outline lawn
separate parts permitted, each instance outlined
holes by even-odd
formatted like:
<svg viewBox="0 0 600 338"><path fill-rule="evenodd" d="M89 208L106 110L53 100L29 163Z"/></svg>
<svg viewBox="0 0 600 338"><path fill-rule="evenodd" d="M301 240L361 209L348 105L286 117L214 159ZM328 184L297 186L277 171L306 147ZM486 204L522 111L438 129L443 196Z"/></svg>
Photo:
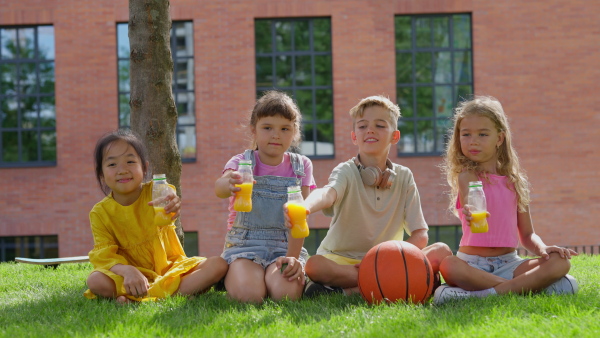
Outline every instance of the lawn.
<svg viewBox="0 0 600 338"><path fill-rule="evenodd" d="M178 337L183 336L206 337L472 337L598 337L600 333L600 256L583 255L573 258L571 274L578 279L580 289L578 295L558 296L537 295L492 297L484 299L472 299L435 306L430 303L423 305L396 304L373 306L367 305L359 296L347 297L341 295L327 296L293 302L286 301L278 303L268 301L261 305L242 304L229 300L224 292L210 291L206 294L190 300L179 296L157 302L120 306L111 301L92 301L84 298L85 280L92 268L89 263L65 264L55 269L12 262L0 264L0 337Z"/></svg>

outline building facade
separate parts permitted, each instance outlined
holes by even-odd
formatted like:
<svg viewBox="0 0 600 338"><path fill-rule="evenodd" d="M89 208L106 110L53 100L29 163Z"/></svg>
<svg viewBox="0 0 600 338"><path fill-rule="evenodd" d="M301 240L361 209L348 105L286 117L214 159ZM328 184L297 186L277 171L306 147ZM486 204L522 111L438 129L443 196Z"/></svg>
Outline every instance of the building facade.
<svg viewBox="0 0 600 338"><path fill-rule="evenodd" d="M598 110L600 79L600 1L374 0L239 0L233 1L171 0L172 52L175 64L173 90L179 113L178 142L182 156L182 226L187 235L186 249L190 254L219 255L226 229L227 201L214 197L214 183L228 159L248 147L248 135L243 126L260 91L276 87L292 94L304 114L302 153L312 157L317 185L324 186L333 167L357 154L349 136L353 124L347 112L363 97L382 93L399 104L403 115L399 123L403 140L389 153L392 160L410 168L414 173L432 240L443 240L455 248L459 221L447 211L447 186L439 168L451 112L457 101L471 94L494 96L500 100L510 120L516 148L532 184L532 213L535 230L547 244L576 246L600 244L600 228L595 225L600 197ZM2 71L0 130L0 258L7 261L16 256L42 257L86 255L93 246L87 213L103 196L95 181L92 154L96 140L104 133L128 125L128 0L0 0L0 64ZM310 216L313 235L306 242L313 250L326 231L330 219L320 214Z"/></svg>

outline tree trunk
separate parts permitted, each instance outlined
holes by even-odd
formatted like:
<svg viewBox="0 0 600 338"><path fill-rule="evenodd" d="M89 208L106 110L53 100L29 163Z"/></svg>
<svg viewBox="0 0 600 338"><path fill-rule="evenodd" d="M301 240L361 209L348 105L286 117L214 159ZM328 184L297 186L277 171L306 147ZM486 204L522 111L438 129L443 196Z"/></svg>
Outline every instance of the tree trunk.
<svg viewBox="0 0 600 338"><path fill-rule="evenodd" d="M181 159L176 140L177 111L172 92L172 80L173 64L170 47L170 37L171 21L168 0L129 0L129 23L130 59L130 87L131 127L142 139L148 150L151 174L166 174L168 182L177 188L177 194L181 196L180 180L181 172ZM183 244L183 232L179 218L176 223L178 237Z"/></svg>

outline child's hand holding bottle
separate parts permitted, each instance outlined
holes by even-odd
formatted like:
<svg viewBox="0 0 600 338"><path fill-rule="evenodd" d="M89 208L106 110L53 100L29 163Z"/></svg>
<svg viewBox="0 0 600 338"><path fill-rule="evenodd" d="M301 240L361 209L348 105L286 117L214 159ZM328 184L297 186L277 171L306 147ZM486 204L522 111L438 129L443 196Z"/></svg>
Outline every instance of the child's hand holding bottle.
<svg viewBox="0 0 600 338"><path fill-rule="evenodd" d="M301 263L294 257L278 257L276 261L276 266L277 270L281 273L283 277L288 279L288 281L298 280L303 286L305 282L305 273Z"/></svg>
<svg viewBox="0 0 600 338"><path fill-rule="evenodd" d="M306 238L309 234L309 230L307 222L307 218L311 211L302 204L298 204L292 205L289 202L283 205L284 221L284 226L291 230L292 237L297 238ZM295 226L294 216L298 218L300 226Z"/></svg>
<svg viewBox="0 0 600 338"><path fill-rule="evenodd" d="M229 188L235 195L234 210L238 212L250 212L252 209L252 193L254 181L252 171L252 162L248 160L240 160L238 168L238 172L232 172L230 179L230 183L234 186Z"/></svg>
<svg viewBox="0 0 600 338"><path fill-rule="evenodd" d="M180 199L176 194L176 193L168 184L166 180L165 174L155 174L153 180L152 201L148 202L149 205L154 207L155 215L155 219L154 221L155 225L162 226L170 224L174 220L179 217L181 204Z"/></svg>
<svg viewBox="0 0 600 338"><path fill-rule="evenodd" d="M469 222L470 224L473 222L479 222L483 219L488 220L486 219L490 217L490 213L487 211L485 211L485 218L482 218L482 217L478 215L478 217L474 217L472 212L471 210L471 206L467 205L464 205L462 211L462 212L465 216L465 220ZM487 220L486 223L487 225Z"/></svg>
<svg viewBox="0 0 600 338"><path fill-rule="evenodd" d="M297 238L306 238L309 234L309 228L307 222L307 216L309 212L303 203L304 201L301 194L301 190L299 186L288 187L288 201L284 206L284 218L286 227L290 228L292 237ZM289 222L290 226L287 226Z"/></svg>
<svg viewBox="0 0 600 338"><path fill-rule="evenodd" d="M170 189L166 196L161 199L155 200L148 202L148 205L153 206L161 202L166 203L164 207L164 213L172 215L171 219L174 220L178 218L180 214L181 204L181 200L174 190Z"/></svg>
<svg viewBox="0 0 600 338"><path fill-rule="evenodd" d="M473 181L469 183L468 200L470 221L470 229L472 233L484 233L488 232L488 227L487 218L489 214L487 211L486 197L483 189L483 185L481 181Z"/></svg>

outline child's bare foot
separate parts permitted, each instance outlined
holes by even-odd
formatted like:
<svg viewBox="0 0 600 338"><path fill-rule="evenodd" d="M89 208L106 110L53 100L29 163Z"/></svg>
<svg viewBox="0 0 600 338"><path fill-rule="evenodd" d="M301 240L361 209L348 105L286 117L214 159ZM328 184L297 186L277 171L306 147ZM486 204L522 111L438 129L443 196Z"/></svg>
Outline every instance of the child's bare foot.
<svg viewBox="0 0 600 338"><path fill-rule="evenodd" d="M119 304L126 304L133 303L133 301L124 296L120 296L116 298L116 302Z"/></svg>

